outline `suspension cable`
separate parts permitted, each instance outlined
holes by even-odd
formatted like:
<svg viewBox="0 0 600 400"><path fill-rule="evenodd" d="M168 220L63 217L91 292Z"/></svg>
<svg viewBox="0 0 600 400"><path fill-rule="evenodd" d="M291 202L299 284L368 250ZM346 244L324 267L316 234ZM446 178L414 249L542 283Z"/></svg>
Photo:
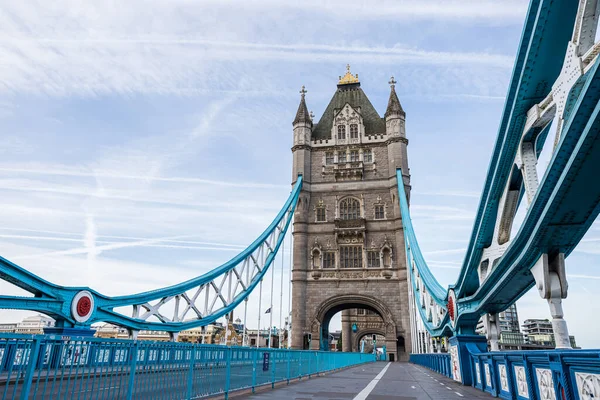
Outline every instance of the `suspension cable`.
<svg viewBox="0 0 600 400"><path fill-rule="evenodd" d="M281 265L281 279L280 289L279 322L279 340L278 347L282 349L283 335L283 295L284 275L284 271L285 249L285 237L282 241Z"/></svg>

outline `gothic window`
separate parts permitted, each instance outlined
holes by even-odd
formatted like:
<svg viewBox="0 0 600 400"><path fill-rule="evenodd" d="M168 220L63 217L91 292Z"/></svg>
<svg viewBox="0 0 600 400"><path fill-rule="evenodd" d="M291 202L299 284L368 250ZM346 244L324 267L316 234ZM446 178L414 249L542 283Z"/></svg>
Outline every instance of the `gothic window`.
<svg viewBox="0 0 600 400"><path fill-rule="evenodd" d="M363 309L357 309L357 315L365 315L365 311L367 310Z"/></svg>
<svg viewBox="0 0 600 400"><path fill-rule="evenodd" d="M346 152L339 152L338 155L338 163L346 163Z"/></svg>
<svg viewBox="0 0 600 400"><path fill-rule="evenodd" d="M383 203L378 205L375 205L375 219L385 219L385 212Z"/></svg>
<svg viewBox="0 0 600 400"><path fill-rule="evenodd" d="M326 211L324 206L318 206L316 209L316 221L319 222L326 222Z"/></svg>
<svg viewBox="0 0 600 400"><path fill-rule="evenodd" d="M340 268L362 268L362 246L340 246Z"/></svg>
<svg viewBox="0 0 600 400"><path fill-rule="evenodd" d="M325 252L323 255L323 268L335 268L335 253L333 252Z"/></svg>
<svg viewBox="0 0 600 400"><path fill-rule="evenodd" d="M344 125L338 125L337 129L338 135L338 139L346 140L346 126Z"/></svg>
<svg viewBox="0 0 600 400"><path fill-rule="evenodd" d="M372 150L370 149L365 149L363 152L363 161L366 163L372 163L373 161L373 157Z"/></svg>
<svg viewBox="0 0 600 400"><path fill-rule="evenodd" d="M361 217L360 207L360 203L357 199L353 198L345 198L340 202L339 207L339 213L340 219L345 220L350 220L357 219Z"/></svg>
<svg viewBox="0 0 600 400"><path fill-rule="evenodd" d="M350 153L350 162L358 162L359 160L359 154L358 150L351 150Z"/></svg>
<svg viewBox="0 0 600 400"><path fill-rule="evenodd" d="M380 266L379 252L377 251L368 251L367 254L367 267L370 268L379 268Z"/></svg>
<svg viewBox="0 0 600 400"><path fill-rule="evenodd" d="M326 165L330 165L334 163L334 153L332 152L326 152L325 158L326 160Z"/></svg>
<svg viewBox="0 0 600 400"><path fill-rule="evenodd" d="M351 124L350 127L350 138L353 139L357 139L358 137L358 125L356 124Z"/></svg>

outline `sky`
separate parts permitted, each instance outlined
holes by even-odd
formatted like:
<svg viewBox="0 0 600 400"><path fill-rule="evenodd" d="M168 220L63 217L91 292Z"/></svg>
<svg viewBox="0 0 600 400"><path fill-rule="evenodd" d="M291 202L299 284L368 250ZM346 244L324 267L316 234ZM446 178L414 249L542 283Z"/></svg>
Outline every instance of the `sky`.
<svg viewBox="0 0 600 400"><path fill-rule="evenodd" d="M107 295L128 294L176 283L211 270L231 258L256 238L275 216L290 192L292 124L298 105L300 86L307 86L306 104L319 120L348 62L376 109L383 115L388 100L390 75L396 77L396 90L407 115L408 152L412 179L411 215L422 250L434 274L444 286L455 282L466 249L495 138L528 2L524 0L438 0L304 1L300 2L215 0L127 1L30 0L23 2L0 0L0 255L53 282L64 285L88 285ZM596 333L600 323L587 317L600 311L593 293L600 280L596 267L600 261L600 225L597 221L568 260L569 297L563 302L569 329L583 348L599 347ZM287 313L289 253L276 261L273 324L279 326L280 309ZM550 318L548 304L532 290L517 302L521 322L528 318ZM258 294L251 295L248 325L256 328ZM0 321L19 321L27 312L0 310ZM0 292L10 294L25 293L2 281ZM537 168L543 172L550 153L545 148ZM263 286L263 308L269 292L270 283ZM284 270L283 297L279 283ZM583 303L589 312L579 312Z"/></svg>

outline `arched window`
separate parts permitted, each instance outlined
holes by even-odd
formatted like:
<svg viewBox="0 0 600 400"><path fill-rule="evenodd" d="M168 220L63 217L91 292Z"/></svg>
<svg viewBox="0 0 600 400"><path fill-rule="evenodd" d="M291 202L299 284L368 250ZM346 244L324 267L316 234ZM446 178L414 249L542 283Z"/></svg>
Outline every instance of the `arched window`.
<svg viewBox="0 0 600 400"><path fill-rule="evenodd" d="M351 124L350 127L350 138L353 139L357 139L358 137L358 125L356 124Z"/></svg>
<svg viewBox="0 0 600 400"><path fill-rule="evenodd" d="M357 199L353 198L345 198L340 202L339 211L340 215L340 219L345 220L349 220L356 219L360 218L361 214L360 209L360 203Z"/></svg>
<svg viewBox="0 0 600 400"><path fill-rule="evenodd" d="M338 125L337 130L338 135L338 139L346 139L346 126L344 125Z"/></svg>

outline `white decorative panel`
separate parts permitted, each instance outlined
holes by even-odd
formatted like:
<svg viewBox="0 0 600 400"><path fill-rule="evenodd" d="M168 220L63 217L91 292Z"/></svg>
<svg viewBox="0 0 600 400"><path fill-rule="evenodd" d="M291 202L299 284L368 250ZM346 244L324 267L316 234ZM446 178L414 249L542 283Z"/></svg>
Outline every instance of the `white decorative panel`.
<svg viewBox="0 0 600 400"><path fill-rule="evenodd" d="M575 372L578 393L581 400L587 400L600 398L600 375L598 374L579 372Z"/></svg>
<svg viewBox="0 0 600 400"><path fill-rule="evenodd" d="M450 352L452 368L452 375L454 380L460 382L462 382L460 365L459 361L458 348L456 345L449 347Z"/></svg>
<svg viewBox="0 0 600 400"><path fill-rule="evenodd" d="M506 392L510 392L510 390L508 384L507 372L506 365L502 364L498 365L501 390Z"/></svg>
<svg viewBox="0 0 600 400"><path fill-rule="evenodd" d="M486 363L484 366L486 381L486 386L492 387L491 380L490 366Z"/></svg>
<svg viewBox="0 0 600 400"><path fill-rule="evenodd" d="M538 368L536 369L537 383L539 387L540 396L540 400L555 400L556 398L554 387L553 379L551 370L547 369Z"/></svg>
<svg viewBox="0 0 600 400"><path fill-rule="evenodd" d="M478 361L475 365L476 371L476 380L477 384L481 384L481 376L480 365Z"/></svg>
<svg viewBox="0 0 600 400"><path fill-rule="evenodd" d="M529 398L529 393L527 381L524 367L522 366L515 365L514 368L517 385L517 389L518 395L524 398Z"/></svg>

